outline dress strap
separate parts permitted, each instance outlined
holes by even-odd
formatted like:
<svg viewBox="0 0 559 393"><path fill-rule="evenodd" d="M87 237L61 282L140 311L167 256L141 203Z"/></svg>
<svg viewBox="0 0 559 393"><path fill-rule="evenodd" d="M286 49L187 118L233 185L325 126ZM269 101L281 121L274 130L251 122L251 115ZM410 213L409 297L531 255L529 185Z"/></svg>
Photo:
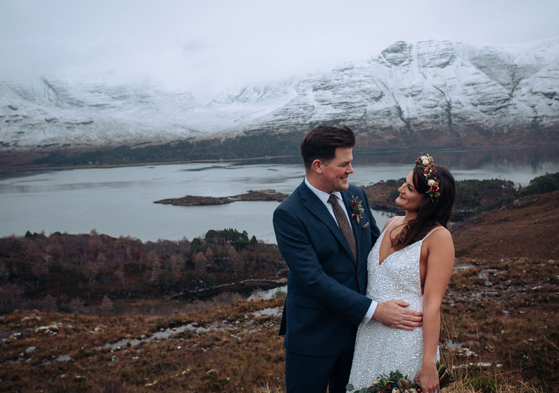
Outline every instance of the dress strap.
<svg viewBox="0 0 559 393"><path fill-rule="evenodd" d="M389 229L391 225L396 221L397 221L397 218L396 218L392 220L386 229L387 231L388 227ZM395 217L397 217L396 215Z"/></svg>
<svg viewBox="0 0 559 393"><path fill-rule="evenodd" d="M423 241L431 234L436 230L444 227L440 226L438 227L436 227L429 232L422 240Z"/></svg>

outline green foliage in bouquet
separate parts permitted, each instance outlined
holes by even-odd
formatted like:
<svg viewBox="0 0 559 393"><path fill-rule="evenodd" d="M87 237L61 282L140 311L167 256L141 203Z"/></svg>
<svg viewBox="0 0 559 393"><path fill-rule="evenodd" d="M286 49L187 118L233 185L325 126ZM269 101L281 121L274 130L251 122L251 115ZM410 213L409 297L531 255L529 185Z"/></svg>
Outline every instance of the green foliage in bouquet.
<svg viewBox="0 0 559 393"><path fill-rule="evenodd" d="M346 385L346 390L355 393L421 393L422 391L421 386L409 380L408 376L403 376L402 373L397 370L389 373L389 376L383 376L378 380L373 381L371 386L354 391L355 387L351 384ZM438 365L439 381L439 388L441 389L447 386L454 381L452 374L448 371L444 365L440 364Z"/></svg>

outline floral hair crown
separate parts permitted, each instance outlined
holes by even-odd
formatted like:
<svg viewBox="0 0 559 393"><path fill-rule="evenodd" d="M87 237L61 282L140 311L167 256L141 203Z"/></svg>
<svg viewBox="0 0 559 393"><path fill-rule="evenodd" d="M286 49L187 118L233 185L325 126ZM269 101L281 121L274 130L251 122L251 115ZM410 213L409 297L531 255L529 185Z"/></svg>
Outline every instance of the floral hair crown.
<svg viewBox="0 0 559 393"><path fill-rule="evenodd" d="M440 177L435 165L433 159L428 153L417 158L416 162L416 166L420 167L423 171L424 176L428 189L426 192L431 198L431 201L440 196Z"/></svg>

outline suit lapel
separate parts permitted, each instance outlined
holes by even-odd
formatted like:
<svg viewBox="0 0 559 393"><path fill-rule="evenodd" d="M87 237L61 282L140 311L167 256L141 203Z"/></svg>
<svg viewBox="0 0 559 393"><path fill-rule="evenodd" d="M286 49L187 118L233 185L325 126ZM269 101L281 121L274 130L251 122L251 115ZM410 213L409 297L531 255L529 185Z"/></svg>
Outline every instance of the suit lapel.
<svg viewBox="0 0 559 393"><path fill-rule="evenodd" d="M338 226L335 220L320 199L303 183L300 187L301 196L304 201L304 205L310 213L325 224L336 237L339 242L353 259L353 254L346 240ZM352 223L352 229L355 236L355 229ZM347 210L347 203L346 208Z"/></svg>

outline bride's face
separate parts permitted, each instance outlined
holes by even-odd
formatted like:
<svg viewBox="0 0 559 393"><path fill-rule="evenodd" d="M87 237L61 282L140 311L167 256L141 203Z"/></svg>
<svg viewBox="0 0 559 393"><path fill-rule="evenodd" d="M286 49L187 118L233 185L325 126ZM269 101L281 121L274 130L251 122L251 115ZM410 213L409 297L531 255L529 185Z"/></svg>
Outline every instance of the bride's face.
<svg viewBox="0 0 559 393"><path fill-rule="evenodd" d="M413 182L413 171L407 175L406 180L398 190L400 194L396 199L396 204L407 211L412 212L417 212L419 208L423 205L428 195L417 192Z"/></svg>

